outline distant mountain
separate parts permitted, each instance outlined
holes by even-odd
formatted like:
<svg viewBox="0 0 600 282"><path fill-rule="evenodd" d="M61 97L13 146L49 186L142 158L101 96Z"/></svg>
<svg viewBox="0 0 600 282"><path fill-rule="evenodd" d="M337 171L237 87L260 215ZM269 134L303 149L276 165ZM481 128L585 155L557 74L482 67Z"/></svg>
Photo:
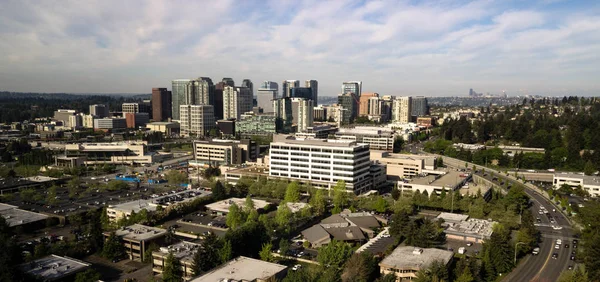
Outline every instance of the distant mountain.
<svg viewBox="0 0 600 282"><path fill-rule="evenodd" d="M142 99L150 99L151 94L122 93L46 93L24 92L20 92L0 91L0 99L34 98L55 99L72 100L85 99L91 96L106 96L114 98L118 98L123 97L123 98Z"/></svg>

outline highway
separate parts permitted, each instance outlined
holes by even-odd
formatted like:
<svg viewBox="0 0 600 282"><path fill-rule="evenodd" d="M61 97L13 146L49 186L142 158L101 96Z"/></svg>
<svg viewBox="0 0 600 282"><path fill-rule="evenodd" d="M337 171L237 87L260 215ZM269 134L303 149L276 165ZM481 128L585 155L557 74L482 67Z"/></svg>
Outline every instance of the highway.
<svg viewBox="0 0 600 282"><path fill-rule="evenodd" d="M555 205L548 199L541 195L538 188L531 184L527 184L525 191L530 197L532 202L531 211L534 216L540 218L540 222L536 223L536 225L541 234L540 251L539 255L527 255L523 260L510 274L506 275L503 281L557 281L560 273L570 265L575 265L570 259L573 244L572 231L570 222L564 214L560 212L560 208ZM493 182L493 176L505 179L514 184L518 183L522 185L524 184L515 178L512 174L507 175L496 170L485 167L485 171L488 175L484 177ZM443 157L446 165L458 168L464 168L465 162L461 160L445 157ZM543 205L550 213L541 215L538 213ZM559 246L559 249L555 249L555 245L556 239L561 239L563 244ZM551 226L559 226L563 228L559 230L556 230ZM553 253L559 254L556 259L552 258ZM550 222L550 215L555 222ZM469 168L475 164L469 163ZM475 167L483 168L480 164ZM483 176L483 171L479 173ZM556 212L552 211L556 208Z"/></svg>

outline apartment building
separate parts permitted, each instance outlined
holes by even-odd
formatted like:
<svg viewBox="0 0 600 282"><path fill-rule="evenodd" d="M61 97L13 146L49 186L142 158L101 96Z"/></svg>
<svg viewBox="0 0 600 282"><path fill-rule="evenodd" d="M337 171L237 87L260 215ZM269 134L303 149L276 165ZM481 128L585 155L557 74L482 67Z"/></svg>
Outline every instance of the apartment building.
<svg viewBox="0 0 600 282"><path fill-rule="evenodd" d="M194 277L193 262L194 257L201 245L195 243L184 241L166 247L162 247L157 251L152 252L152 268L154 276L162 274L165 266L165 263L169 254L172 253L175 258L181 263L181 267L183 272L183 277L184 281L189 281Z"/></svg>
<svg viewBox="0 0 600 282"><path fill-rule="evenodd" d="M216 123L214 115L214 106L210 105L181 105L179 113L180 113L180 131L182 136L207 136L210 130L216 128Z"/></svg>
<svg viewBox="0 0 600 282"><path fill-rule="evenodd" d="M345 181L347 190L358 193L371 189L372 183L369 174L370 166L369 145L346 140L302 139L286 135L274 135L273 141L270 145L269 176L282 177L304 181L309 181L317 188L331 188L340 180Z"/></svg>
<svg viewBox="0 0 600 282"><path fill-rule="evenodd" d="M147 226L139 224L134 224L134 225L123 227L115 231L115 235L121 238L126 252L130 260L136 260L141 261L145 252L151 243L154 242L160 245L167 233L167 230L159 228ZM104 232L103 234L107 239L111 234L111 232Z"/></svg>

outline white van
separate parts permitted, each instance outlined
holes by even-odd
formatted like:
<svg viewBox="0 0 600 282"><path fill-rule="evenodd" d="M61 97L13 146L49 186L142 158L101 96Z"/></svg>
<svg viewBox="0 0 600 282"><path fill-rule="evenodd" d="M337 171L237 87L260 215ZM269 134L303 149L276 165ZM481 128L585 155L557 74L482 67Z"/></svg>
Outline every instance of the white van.
<svg viewBox="0 0 600 282"><path fill-rule="evenodd" d="M460 254L464 254L466 253L466 249L465 247L461 247L458 249L458 253Z"/></svg>
<svg viewBox="0 0 600 282"><path fill-rule="evenodd" d="M537 247L533 249L532 254L534 255L538 255L539 253L540 249L541 248Z"/></svg>

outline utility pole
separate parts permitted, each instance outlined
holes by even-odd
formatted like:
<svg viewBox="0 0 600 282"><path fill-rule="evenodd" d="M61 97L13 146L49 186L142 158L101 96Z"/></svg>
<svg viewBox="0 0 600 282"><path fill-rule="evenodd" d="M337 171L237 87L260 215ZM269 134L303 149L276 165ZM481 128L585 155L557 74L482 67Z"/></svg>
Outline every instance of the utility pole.
<svg viewBox="0 0 600 282"><path fill-rule="evenodd" d="M514 259L514 263L516 266L516 264L517 248L519 244L526 244L523 242L517 242L515 245Z"/></svg>

